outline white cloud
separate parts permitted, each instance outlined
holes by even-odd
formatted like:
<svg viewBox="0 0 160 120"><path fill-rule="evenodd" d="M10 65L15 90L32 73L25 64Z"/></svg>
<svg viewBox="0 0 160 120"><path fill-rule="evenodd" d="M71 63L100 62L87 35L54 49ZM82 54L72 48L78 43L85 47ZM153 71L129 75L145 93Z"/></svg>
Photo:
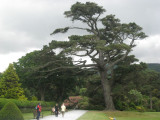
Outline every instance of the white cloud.
<svg viewBox="0 0 160 120"><path fill-rule="evenodd" d="M35 50L39 50L36 48L31 48L25 52L14 52L6 54L0 54L0 62L1 60L0 67L0 72L1 72L5 71L8 67L10 63L17 62L19 58L22 58L20 57L27 55L25 54Z"/></svg>
<svg viewBox="0 0 160 120"><path fill-rule="evenodd" d="M79 33L81 34L84 32L76 31L72 31L68 34L52 36L49 35L53 30L60 27L64 27L69 25L73 25L70 19L64 18L63 12L69 10L72 4L77 2L74 0L15 0L0 0L0 72L4 71L4 69L10 62L15 61L23 55L33 48L37 49L41 49L44 45L48 44L52 40L66 40L68 35ZM84 3L88 1L95 2L99 5L104 7L107 11L105 15L111 14L115 14L117 18L118 18L123 22L135 22L143 28L145 33L150 36L145 40L139 42L137 46L133 52L136 56L138 58L142 61L147 62L160 62L160 54L158 54L159 50L160 22L160 18L159 14L160 8L160 0L101 0L77 0Z"/></svg>
<svg viewBox="0 0 160 120"><path fill-rule="evenodd" d="M12 53L1 55L0 54L1 61L0 68L0 72L2 72L7 69L7 68L10 62L11 63L18 61L17 60L17 58L19 58L24 55L26 54L24 53L20 52L22 53L19 52L17 53Z"/></svg>
<svg viewBox="0 0 160 120"><path fill-rule="evenodd" d="M139 58L140 61L150 63L160 63L160 53L159 55L160 47L160 35L156 35L145 39L145 40L138 41L136 42L137 46L134 49L132 53L133 54L135 54L137 58Z"/></svg>

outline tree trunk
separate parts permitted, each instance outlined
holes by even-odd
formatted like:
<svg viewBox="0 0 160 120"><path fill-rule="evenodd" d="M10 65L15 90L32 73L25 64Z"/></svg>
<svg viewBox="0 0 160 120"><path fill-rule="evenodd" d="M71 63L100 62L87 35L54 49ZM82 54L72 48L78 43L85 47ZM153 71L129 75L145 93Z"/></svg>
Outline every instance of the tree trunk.
<svg viewBox="0 0 160 120"><path fill-rule="evenodd" d="M42 101L46 100L44 98L45 94L45 90L43 89L41 89L40 92L41 97L41 101Z"/></svg>
<svg viewBox="0 0 160 120"><path fill-rule="evenodd" d="M150 108L152 111L152 93L150 93Z"/></svg>
<svg viewBox="0 0 160 120"><path fill-rule="evenodd" d="M109 110L115 110L115 109L112 97L111 90L111 85L108 79L107 78L107 73L105 71L101 71L100 73L101 77L101 83L103 87L103 91L105 102L105 106L106 108L104 109Z"/></svg>

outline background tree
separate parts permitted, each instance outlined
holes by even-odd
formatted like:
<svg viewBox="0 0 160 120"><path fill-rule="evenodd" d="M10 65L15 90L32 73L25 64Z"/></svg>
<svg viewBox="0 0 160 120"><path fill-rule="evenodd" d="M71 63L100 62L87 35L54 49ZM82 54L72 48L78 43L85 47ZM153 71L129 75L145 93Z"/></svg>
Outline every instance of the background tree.
<svg viewBox="0 0 160 120"><path fill-rule="evenodd" d="M73 66L73 64L70 58L66 58L65 56L58 56L52 51L44 47L43 50L37 51L32 52L27 54L21 58L19 59L17 63L14 63L14 65L18 74L22 80L22 85L25 89L27 92L26 93L31 96L36 96L41 100L45 100L50 101L52 100L61 101L68 97L68 93L74 90L74 86L76 81L74 76L73 75L75 71L75 70L60 69L53 72L49 69L55 69L62 66L62 67L67 66ZM43 72L46 71L48 72Z"/></svg>
<svg viewBox="0 0 160 120"><path fill-rule="evenodd" d="M113 90L114 101L116 108L116 109L123 110L129 110L136 109L136 106L142 106L146 108L144 109L150 109L151 103L151 99L150 94L152 93L154 97L159 98L158 95L158 87L160 83L159 82L159 73L156 72L149 69L148 70L147 64L144 63L136 64L131 63L134 62L136 59L134 61L133 57L128 57L130 58L123 59L125 60L119 63L117 68L114 71L113 79L115 80ZM136 93L141 93L143 97L142 102L139 102L139 103L135 101L135 96L133 99L133 95L129 94L130 93L128 92L133 90L138 92ZM142 97L137 97L140 98Z"/></svg>
<svg viewBox="0 0 160 120"><path fill-rule="evenodd" d="M2 77L2 73L0 73L0 80Z"/></svg>
<svg viewBox="0 0 160 120"><path fill-rule="evenodd" d="M105 108L105 106L104 97L102 93L103 93L102 85L100 80L100 76L97 74L93 74L95 75L91 75L86 78L87 80L86 89L87 87L87 97L89 97L89 109L100 110L104 110Z"/></svg>
<svg viewBox="0 0 160 120"><path fill-rule="evenodd" d="M90 33L89 34L89 35L80 36L76 35L73 35L69 37L69 41L53 41L49 44L49 48L55 49L57 48L61 48L62 52L61 50L60 54L70 55L73 56L84 57L88 56L93 62L92 64L86 64L86 60L81 59L83 60L76 61L75 65L79 67L87 68L91 69L91 68L96 70L99 72L103 89L105 105L107 110L113 110L115 109L112 97L112 86L113 82L112 81L108 79L108 75L107 72L112 71L113 67L127 56L135 45L134 41L138 39L142 39L146 37L146 35L142 32L142 28L135 23L124 24L120 23L119 19L115 18L115 15L108 15L100 19L101 15L106 11L102 8L104 7L99 6L95 3L90 2L86 2L85 4L78 2L74 4L71 7L70 11L68 11L64 12L65 16L71 18L72 21L79 21L85 24L84 26L88 25L86 26L88 27L68 27L56 29L51 35L58 33L64 33L68 31L70 29L77 29L84 30Z"/></svg>
<svg viewBox="0 0 160 120"><path fill-rule="evenodd" d="M6 98L22 99L26 99L24 95L24 92L22 87L21 89L21 84L19 83L19 79L18 75L17 75L15 70L13 66L13 64L9 64L9 66L3 74L3 76L0 82L0 96Z"/></svg>
<svg viewBox="0 0 160 120"><path fill-rule="evenodd" d="M29 53L28 53L24 56L23 56L20 58L19 58L18 62L14 63L14 67L16 68L16 71L21 80L22 86L23 87L25 91L25 95L31 100L33 96L37 96L38 92L39 94L39 90L37 90L37 88L40 83L40 80L42 79L35 79L35 77L36 77L34 73L33 68L37 66L39 63L38 59L40 54L40 51L34 51Z"/></svg>
<svg viewBox="0 0 160 120"><path fill-rule="evenodd" d="M158 97L156 96L158 95L156 91L159 89L160 81L159 76L160 74L157 72L152 70L146 69L148 70L144 70L141 74L140 80L141 79L145 79L145 81L140 84L144 85L140 87L140 89L144 95L145 94L147 96L149 96L149 104L150 102L149 107L152 111L153 108L152 105L153 107L152 96L154 95L154 97ZM157 95L155 95L156 92Z"/></svg>

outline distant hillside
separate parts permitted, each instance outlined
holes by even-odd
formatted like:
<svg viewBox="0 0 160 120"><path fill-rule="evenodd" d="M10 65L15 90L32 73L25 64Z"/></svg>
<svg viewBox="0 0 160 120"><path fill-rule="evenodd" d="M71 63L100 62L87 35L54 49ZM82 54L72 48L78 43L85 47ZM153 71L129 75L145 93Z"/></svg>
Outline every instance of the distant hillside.
<svg viewBox="0 0 160 120"><path fill-rule="evenodd" d="M156 70L154 71L160 72L160 63L147 63L149 69Z"/></svg>

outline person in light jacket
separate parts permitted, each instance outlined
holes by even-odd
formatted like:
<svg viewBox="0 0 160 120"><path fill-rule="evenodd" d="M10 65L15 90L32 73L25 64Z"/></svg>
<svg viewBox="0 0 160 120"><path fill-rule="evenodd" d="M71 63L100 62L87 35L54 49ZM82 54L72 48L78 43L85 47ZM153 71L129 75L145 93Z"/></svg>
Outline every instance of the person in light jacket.
<svg viewBox="0 0 160 120"><path fill-rule="evenodd" d="M64 117L64 114L66 110L66 105L65 107L64 102L61 106L62 117Z"/></svg>

